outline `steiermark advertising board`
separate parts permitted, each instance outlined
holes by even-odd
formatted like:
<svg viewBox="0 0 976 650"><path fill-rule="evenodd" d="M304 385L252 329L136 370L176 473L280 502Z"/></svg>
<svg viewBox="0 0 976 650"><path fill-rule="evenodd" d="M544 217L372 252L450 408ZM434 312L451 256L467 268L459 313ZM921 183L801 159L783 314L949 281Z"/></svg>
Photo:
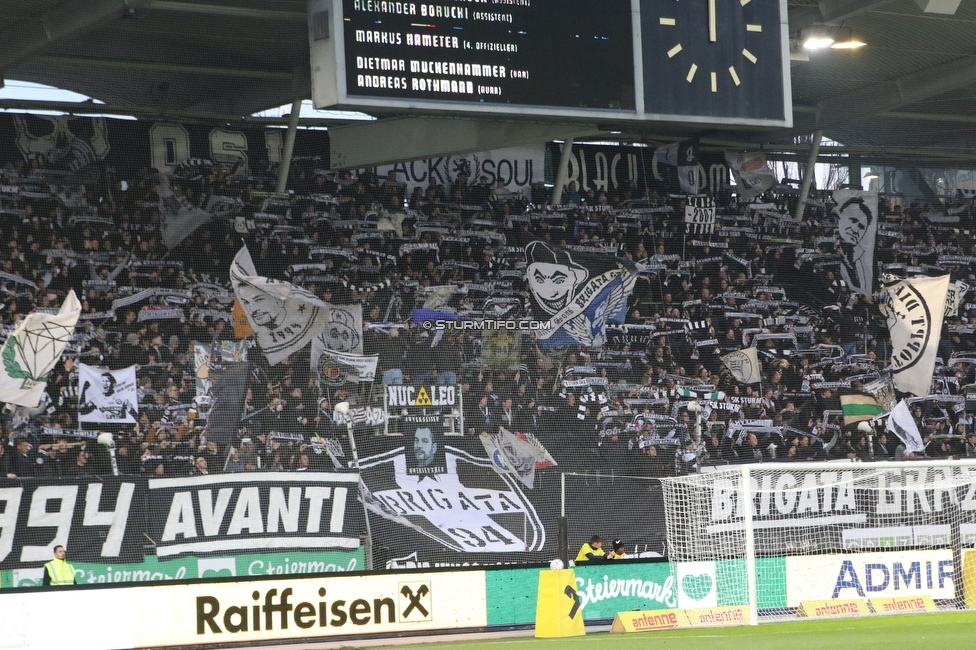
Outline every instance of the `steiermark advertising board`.
<svg viewBox="0 0 976 650"><path fill-rule="evenodd" d="M170 560L161 560L154 556L147 556L142 563L93 563L70 561L75 570L76 584L147 583L196 579L259 576L279 576L362 571L365 565L362 548L352 551L306 552L289 552L266 554L247 554L198 558L190 555ZM0 571L0 588L41 586L43 578L43 567Z"/></svg>
<svg viewBox="0 0 976 650"><path fill-rule="evenodd" d="M678 563L621 561L576 567L577 590L585 620L612 619L618 612L625 611L708 607L744 604L747 600L744 561ZM508 625L532 623L535 619L538 573L546 569L489 570L486 575L488 625ZM786 601L785 564L783 557L757 560L757 570L764 585L770 585L760 595L760 608L783 607Z"/></svg>

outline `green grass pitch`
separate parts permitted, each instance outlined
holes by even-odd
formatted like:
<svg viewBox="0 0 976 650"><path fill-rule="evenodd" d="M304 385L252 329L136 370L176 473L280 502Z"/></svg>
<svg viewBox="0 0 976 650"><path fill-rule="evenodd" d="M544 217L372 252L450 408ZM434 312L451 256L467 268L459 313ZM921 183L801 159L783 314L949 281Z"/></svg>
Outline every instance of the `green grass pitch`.
<svg viewBox="0 0 976 650"><path fill-rule="evenodd" d="M765 624L754 627L704 628L615 635L606 633L590 634L585 637L558 639L511 638L494 641L477 641L424 645L431 650L595 650L599 649L644 650L650 648L672 650L818 650L827 649L850 650L976 650L976 611L803 621Z"/></svg>

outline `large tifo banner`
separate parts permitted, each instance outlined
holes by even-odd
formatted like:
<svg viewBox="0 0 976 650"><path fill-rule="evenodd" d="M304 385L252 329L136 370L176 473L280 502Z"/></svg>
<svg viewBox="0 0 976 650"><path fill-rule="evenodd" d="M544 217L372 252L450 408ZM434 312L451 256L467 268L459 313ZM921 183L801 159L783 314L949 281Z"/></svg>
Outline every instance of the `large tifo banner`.
<svg viewBox="0 0 976 650"><path fill-rule="evenodd" d="M71 562L82 564L142 564L146 543L151 542L160 561L185 555L201 556L288 551L357 551L365 525L362 507L357 500L357 475L346 473L269 473L215 475L176 479L110 478L70 481L49 485L0 480L0 569L35 569L52 558L52 548L60 544L69 549Z"/></svg>
<svg viewBox="0 0 976 650"><path fill-rule="evenodd" d="M438 424L421 421L425 416L397 419L402 435L356 438L373 542L375 568L398 569L547 562L558 555L556 540L561 490L558 468L536 469L530 489L517 473L499 473L477 436L445 435ZM660 487L643 481L633 483L617 478L613 486L567 480L565 500L570 522L570 540L587 539L595 532L625 539L631 549L658 556L664 551L664 511ZM593 508L593 490L614 490L614 508Z"/></svg>
<svg viewBox="0 0 976 650"><path fill-rule="evenodd" d="M242 173L280 163L284 152L284 131L280 129L214 127L203 125L62 116L22 115L0 114L0 165L30 161L40 164L44 169L71 170L67 182L94 182L109 167L119 170L153 168L164 174L173 172L178 164L191 158L209 159L219 163L240 164ZM300 130L297 136L294 156L321 155L324 166L329 159L329 140L326 132ZM65 197L61 187L58 195Z"/></svg>

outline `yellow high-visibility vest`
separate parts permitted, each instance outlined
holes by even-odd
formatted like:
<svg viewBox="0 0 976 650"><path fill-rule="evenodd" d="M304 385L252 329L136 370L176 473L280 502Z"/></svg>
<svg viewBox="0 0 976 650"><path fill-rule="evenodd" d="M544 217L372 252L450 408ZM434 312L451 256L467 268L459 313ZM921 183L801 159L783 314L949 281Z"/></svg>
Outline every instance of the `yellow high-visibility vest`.
<svg viewBox="0 0 976 650"><path fill-rule="evenodd" d="M70 586L75 584L75 568L66 561L54 558L43 566L48 573L52 586Z"/></svg>

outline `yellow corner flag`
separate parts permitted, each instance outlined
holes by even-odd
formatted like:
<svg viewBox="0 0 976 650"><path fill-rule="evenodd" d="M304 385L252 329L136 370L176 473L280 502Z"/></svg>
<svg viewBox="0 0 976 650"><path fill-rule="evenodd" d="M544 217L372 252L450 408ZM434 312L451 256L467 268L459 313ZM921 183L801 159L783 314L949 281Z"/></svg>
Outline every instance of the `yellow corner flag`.
<svg viewBox="0 0 976 650"><path fill-rule="evenodd" d="M571 569L541 571L539 577L535 633L535 637L544 638L579 636L585 635L581 597L577 594L575 572Z"/></svg>

